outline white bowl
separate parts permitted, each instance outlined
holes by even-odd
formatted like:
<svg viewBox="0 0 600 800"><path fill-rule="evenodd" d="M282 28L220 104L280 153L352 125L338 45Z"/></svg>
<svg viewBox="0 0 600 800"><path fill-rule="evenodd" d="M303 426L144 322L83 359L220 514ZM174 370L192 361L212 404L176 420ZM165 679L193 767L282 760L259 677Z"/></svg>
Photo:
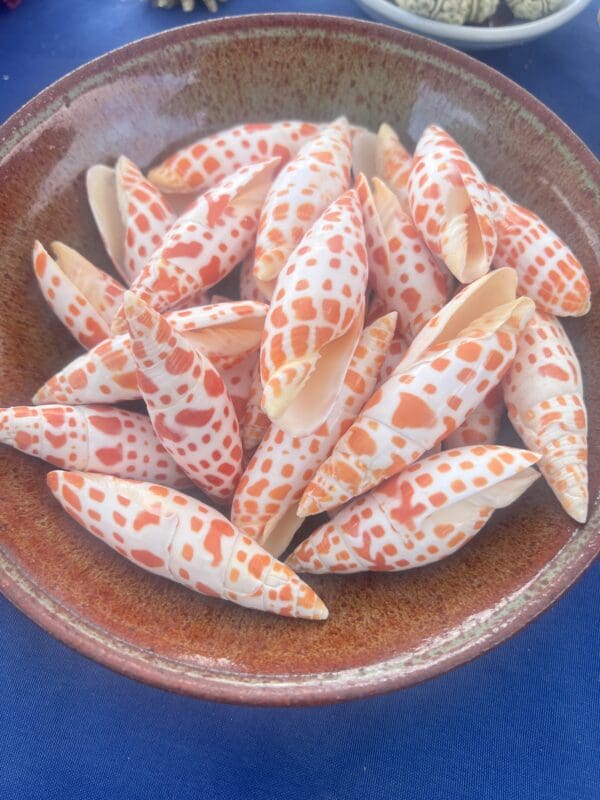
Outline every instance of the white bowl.
<svg viewBox="0 0 600 800"><path fill-rule="evenodd" d="M565 0L560 8L548 16L529 22L516 20L506 25L496 27L468 26L456 25L428 19L402 9L391 0L355 0L368 15L376 20L410 30L445 43L460 49L491 49L523 43L547 33L563 25L582 11L591 0Z"/></svg>

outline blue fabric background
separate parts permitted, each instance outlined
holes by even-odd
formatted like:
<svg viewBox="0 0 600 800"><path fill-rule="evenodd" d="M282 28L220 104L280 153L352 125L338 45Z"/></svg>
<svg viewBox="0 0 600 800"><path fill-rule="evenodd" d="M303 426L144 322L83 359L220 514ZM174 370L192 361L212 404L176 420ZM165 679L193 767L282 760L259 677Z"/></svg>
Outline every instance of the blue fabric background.
<svg viewBox="0 0 600 800"><path fill-rule="evenodd" d="M10 605L0 598L0 796L1 800L58 799L108 800L202 796L203 800L296 800L346 800L380 798L425 800L597 800L600 796L600 603L598 590L600 571L598 562L554 608L510 641L480 659L434 681L400 693L342 705L311 709L256 709L207 703L165 693L133 682L87 660L49 637ZM106 50L161 29L207 17L202 9L189 15L152 9L144 0L25 0L15 13L0 7L0 120L54 79ZM559 31L531 45L486 54L481 57L532 92L556 111L598 155L600 151L600 32L595 23L596 4ZM221 13L289 10L363 16L351 0L284 0L280 1L230 0Z"/></svg>

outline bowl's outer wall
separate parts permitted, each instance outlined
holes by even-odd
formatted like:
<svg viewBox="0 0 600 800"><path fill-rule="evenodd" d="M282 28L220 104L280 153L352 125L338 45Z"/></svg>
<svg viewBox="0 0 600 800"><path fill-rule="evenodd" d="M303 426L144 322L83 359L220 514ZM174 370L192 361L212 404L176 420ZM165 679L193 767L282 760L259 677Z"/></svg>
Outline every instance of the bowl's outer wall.
<svg viewBox="0 0 600 800"><path fill-rule="evenodd" d="M98 161L110 163L122 152L145 167L178 144L239 121L299 118L326 120L345 113L354 122L374 127L387 119L411 148L427 123L439 122L462 143L489 179L541 214L569 242L589 272L595 293L600 279L596 223L600 216L598 164L577 138L545 108L497 73L458 53L406 33L347 19L282 16L227 19L170 31L126 47L72 73L31 102L0 129L0 403L27 403L37 386L77 353L77 347L46 307L31 276L30 253L34 236L46 244L58 238L76 247L100 265L109 268L84 197L85 168ZM292 622L207 599L133 567L70 521L45 489L47 465L2 447L0 451L0 581L6 594L40 624L84 653L128 674L165 687L216 699L284 704L328 701L400 687L431 676L475 656L520 628L559 596L592 559L599 546L597 512L581 530L563 514L542 481L511 511L500 513L474 542L440 565L403 574L310 579L331 610L327 624ZM591 498L597 498L599 475L600 365L594 349L600 338L600 312L596 305L585 319L568 323L584 368L590 419Z"/></svg>

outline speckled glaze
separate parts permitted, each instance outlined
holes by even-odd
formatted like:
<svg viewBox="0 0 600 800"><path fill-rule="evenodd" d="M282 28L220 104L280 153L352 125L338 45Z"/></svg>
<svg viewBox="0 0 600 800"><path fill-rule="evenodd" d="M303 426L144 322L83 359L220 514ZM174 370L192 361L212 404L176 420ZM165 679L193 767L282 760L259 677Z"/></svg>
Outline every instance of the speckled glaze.
<svg viewBox="0 0 600 800"><path fill-rule="evenodd" d="M513 509L497 513L484 532L456 555L436 565L409 573L308 578L331 611L329 622L318 624L269 617L199 596L132 566L70 521L45 487L46 465L7 448L0 448L0 584L7 597L48 631L85 654L128 675L168 689L224 701L283 705L327 702L397 689L444 672L506 639L552 603L575 580L600 549L600 437L600 365L596 344L600 339L600 245L595 227L600 216L600 167L586 147L548 110L501 75L461 54L408 33L368 23L316 16L275 15L216 20L177 29L137 42L86 65L43 92L0 128L0 405L27 403L35 388L77 353L77 346L43 302L30 270L31 239L66 241L100 266L109 267L85 201L84 172L90 164L113 159L122 152L146 167L179 143L239 121L298 117L323 121L344 113L355 123L376 127L383 119L391 123L407 145L413 145L426 124L438 122L462 143L489 179L538 212L569 243L589 273L595 301L588 317L567 324L583 366L590 421L591 513L587 525L579 529L561 510L542 480Z"/></svg>

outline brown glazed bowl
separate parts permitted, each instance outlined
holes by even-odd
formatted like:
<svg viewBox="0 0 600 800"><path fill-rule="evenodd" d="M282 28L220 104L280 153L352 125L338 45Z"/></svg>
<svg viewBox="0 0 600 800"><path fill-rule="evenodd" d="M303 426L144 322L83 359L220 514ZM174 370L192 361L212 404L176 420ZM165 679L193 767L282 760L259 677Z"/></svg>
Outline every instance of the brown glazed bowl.
<svg viewBox="0 0 600 800"><path fill-rule="evenodd" d="M505 640L554 602L590 563L600 548L598 494L600 479L600 359L599 246L596 227L600 216L600 168L593 156L565 125L530 95L488 67L441 45L389 27L337 18L296 15L265 15L233 18L195 24L135 42L74 71L37 96L0 128L0 404L27 403L37 387L78 352L73 340L47 308L34 282L30 261L32 239L63 240L109 268L84 197L84 172L89 165L126 153L145 168L177 144L240 121L296 117L323 121L345 113L353 122L373 127L387 119L411 146L427 123L439 122L461 142L489 179L535 210L568 241L589 272L596 301L587 317L567 324L583 365L590 420L591 506L589 523L579 528L562 511L542 480L513 508L499 513L474 541L443 563L405 573L308 578L331 610L327 623L300 622L261 614L201 596L137 569L76 525L52 498L45 486L46 464L0 447L0 585L7 597L41 626L82 653L129 676L189 695L233 702L286 705L330 702L397 689L445 672Z"/></svg>

